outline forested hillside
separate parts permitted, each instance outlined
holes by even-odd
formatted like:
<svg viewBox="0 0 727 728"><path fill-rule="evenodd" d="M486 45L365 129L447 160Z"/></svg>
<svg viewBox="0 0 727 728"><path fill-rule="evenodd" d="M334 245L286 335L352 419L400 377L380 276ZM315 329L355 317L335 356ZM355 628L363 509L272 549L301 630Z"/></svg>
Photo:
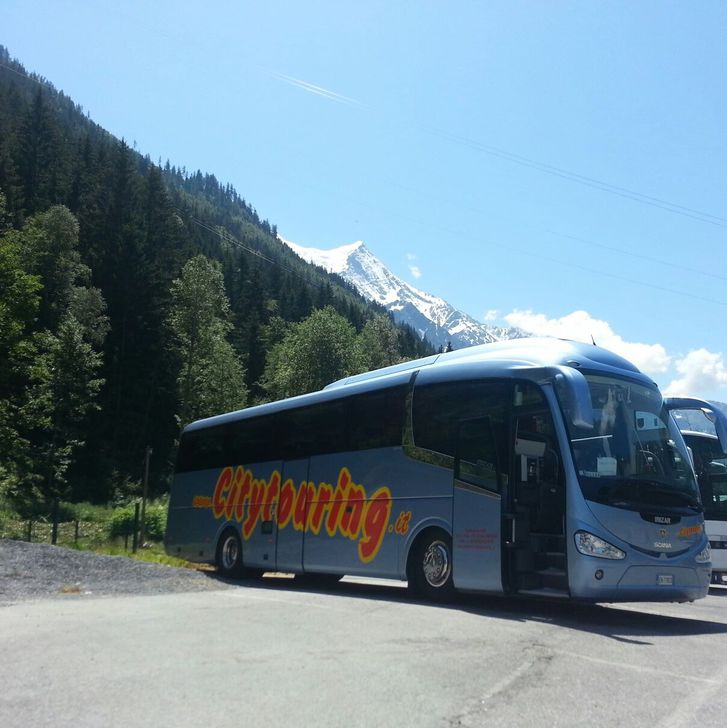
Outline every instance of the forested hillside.
<svg viewBox="0 0 727 728"><path fill-rule="evenodd" d="M195 418L321 387L331 379L432 352L411 330L394 326L386 313L367 303L340 279L304 262L277 240L276 229L230 186L221 184L211 175L153 163L91 121L75 103L41 77L31 75L0 46L0 494L18 504L56 497L101 502L128 497L141 478L146 448L152 447L150 486L160 494L167 487L180 427Z"/></svg>

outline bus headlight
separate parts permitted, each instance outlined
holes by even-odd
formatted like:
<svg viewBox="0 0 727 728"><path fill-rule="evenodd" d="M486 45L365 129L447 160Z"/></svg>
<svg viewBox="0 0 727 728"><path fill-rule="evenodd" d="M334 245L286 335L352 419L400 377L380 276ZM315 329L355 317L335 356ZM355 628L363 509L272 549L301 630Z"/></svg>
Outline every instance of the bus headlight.
<svg viewBox="0 0 727 728"><path fill-rule="evenodd" d="M708 543L705 548L694 558L697 563L706 563L711 561L711 549Z"/></svg>
<svg viewBox="0 0 727 728"><path fill-rule="evenodd" d="M602 539L590 533L583 531L578 531L575 535L575 543L577 550L582 554L607 559L625 559L626 553Z"/></svg>

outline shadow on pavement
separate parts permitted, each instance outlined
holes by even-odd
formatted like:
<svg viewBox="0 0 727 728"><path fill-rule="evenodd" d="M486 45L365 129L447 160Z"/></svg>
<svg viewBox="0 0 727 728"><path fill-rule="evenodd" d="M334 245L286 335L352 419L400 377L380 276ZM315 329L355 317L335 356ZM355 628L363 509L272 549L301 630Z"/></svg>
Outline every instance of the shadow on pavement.
<svg viewBox="0 0 727 728"><path fill-rule="evenodd" d="M208 577L225 584L247 589L338 595L360 599L415 604L426 608L464 611L484 618L549 624L608 637L618 641L647 646L651 637L727 634L727 612L722 622L701 619L687 613L691 605L679 605L685 612L684 616L657 614L647 611L639 611L639 604L618 605L586 604L574 602L521 597L460 594L447 603L425 602L411 596L403 584L397 582L372 584L347 581L329 583L323 586L308 583L299 579L272 576L236 581L219 577L213 572L206 572ZM710 590L710 596L727 596L727 590ZM659 603L641 605L644 609L660 607Z"/></svg>

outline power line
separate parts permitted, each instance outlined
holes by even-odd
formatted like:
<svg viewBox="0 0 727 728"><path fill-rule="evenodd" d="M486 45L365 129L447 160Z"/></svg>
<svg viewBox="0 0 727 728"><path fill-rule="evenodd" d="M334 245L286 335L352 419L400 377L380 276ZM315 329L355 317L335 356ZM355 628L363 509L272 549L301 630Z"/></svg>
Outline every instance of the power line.
<svg viewBox="0 0 727 728"><path fill-rule="evenodd" d="M496 157L604 192L699 221L727 229L727 218L716 215L617 185L540 161L484 143L468 137L424 124L413 122L410 126L430 134L483 153ZM330 101L340 101L344 98L349 104L387 118L386 112L362 103L356 99L351 98L299 79L263 68L269 74L281 81L309 93L313 93Z"/></svg>
<svg viewBox="0 0 727 728"><path fill-rule="evenodd" d="M548 164L433 127L415 125L424 131L484 153L594 188L599 190L717 226L727 228L727 219L609 183ZM714 304L727 306L725 302L625 277L535 253L514 249L508 245L487 241L489 245L506 248L531 257L537 257L557 264L570 266L592 273L609 277ZM298 272L265 255L260 251L246 246L226 231L214 228L188 214L190 221L216 235L226 242L284 270L306 282L311 282ZM548 233L670 266L680 268L674 264L600 243L553 231L544 230ZM1 67L21 77L45 86L51 85L49 81L40 79L19 71L8 64L0 62ZM724 276L681 266L682 270L727 280ZM460 232L414 220L419 224L440 229L454 235L467 235ZM282 80L290 83L293 79L274 72L268 71ZM301 81L296 85L307 84Z"/></svg>
<svg viewBox="0 0 727 728"><path fill-rule="evenodd" d="M238 240L226 230L222 228L216 228L203 222L187 212L177 207L174 207L179 213L184 215L193 223L203 229L220 237L221 240L253 255L263 260L284 270L299 279L307 283L312 283L311 279L297 271L264 254L260 251L250 247ZM291 248L290 252L295 254Z"/></svg>
<svg viewBox="0 0 727 728"><path fill-rule="evenodd" d="M544 232L555 236L598 247L618 253L676 269L683 272L690 273L713 278L720 280L727 281L727 276L717 273L701 270L680 264L673 263L668 261L639 253L622 249L618 247L568 234L546 229L543 229Z"/></svg>
<svg viewBox="0 0 727 728"><path fill-rule="evenodd" d="M519 248L507 243L500 243L475 236L467 232L428 222L402 214L397 211L387 210L388 214L429 229L436 229L456 238L466 238L482 246L496 247L531 258L535 258L554 263L561 267L569 267L584 271L594 275L603 276L622 281L633 285L645 287L721 306L727 306L727 302L714 299L696 294L659 285L642 280L633 279L622 275L588 267L569 260L562 260L536 252ZM315 188L311 185L302 184L314 190Z"/></svg>
<svg viewBox="0 0 727 728"><path fill-rule="evenodd" d="M630 200L655 207L666 211L720 227L727 228L727 218L722 217L632 190L536 160L476 141L467 137L456 135L436 128L423 125L416 126L426 132L481 152L493 156L592 188Z"/></svg>
<svg viewBox="0 0 727 728"><path fill-rule="evenodd" d="M714 272L702 270L685 265L675 263L659 258L628 250L597 241L558 231L534 226L526 225L528 227L539 232L597 247L624 255L669 267L685 272L727 281L727 276ZM440 195L434 195L423 190L399 183L391 178L386 178L391 185L419 196L426 196L438 202L445 201L457 209L466 209L483 216L487 214L485 210L473 205L464 205L461 200L456 200Z"/></svg>
<svg viewBox="0 0 727 728"><path fill-rule="evenodd" d="M594 189L642 204L647 205L718 227L727 228L727 218L673 202L575 172L484 143L468 137L423 124L414 124L413 126L427 133L483 153L495 157ZM345 100L349 105L381 114L378 110L364 104L355 99L331 92L324 88L286 75L270 69L258 67L262 72L305 91L333 101ZM49 81L34 78L27 73L23 73L2 62L0 66L22 77L43 85L52 85Z"/></svg>

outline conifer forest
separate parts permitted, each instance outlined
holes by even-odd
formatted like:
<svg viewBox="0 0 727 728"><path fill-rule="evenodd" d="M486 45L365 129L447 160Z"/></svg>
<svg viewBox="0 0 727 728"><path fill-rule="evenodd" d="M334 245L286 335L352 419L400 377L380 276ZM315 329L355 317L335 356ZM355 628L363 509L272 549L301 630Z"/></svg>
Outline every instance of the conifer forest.
<svg viewBox="0 0 727 728"><path fill-rule="evenodd" d="M0 495L19 509L58 498L68 501L120 502L139 489L147 448L151 448L149 483L151 496L167 492L181 428L195 419L317 389L337 378L431 353L433 349L412 330L395 325L385 311L365 301L345 281L303 261L278 239L276 228L233 188L207 173L177 168L171 161L153 161L94 123L80 106L42 77L29 73L0 46Z"/></svg>

